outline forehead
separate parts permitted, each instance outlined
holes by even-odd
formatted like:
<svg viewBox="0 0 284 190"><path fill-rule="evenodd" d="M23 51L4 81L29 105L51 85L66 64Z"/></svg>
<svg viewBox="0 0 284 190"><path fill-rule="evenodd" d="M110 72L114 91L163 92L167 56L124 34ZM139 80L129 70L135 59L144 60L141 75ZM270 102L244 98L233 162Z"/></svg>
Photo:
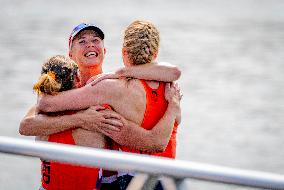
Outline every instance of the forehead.
<svg viewBox="0 0 284 190"><path fill-rule="evenodd" d="M99 35L93 30L84 30L80 32L74 37L73 41L77 39L79 39L83 37L87 37L90 36L95 37L99 37Z"/></svg>

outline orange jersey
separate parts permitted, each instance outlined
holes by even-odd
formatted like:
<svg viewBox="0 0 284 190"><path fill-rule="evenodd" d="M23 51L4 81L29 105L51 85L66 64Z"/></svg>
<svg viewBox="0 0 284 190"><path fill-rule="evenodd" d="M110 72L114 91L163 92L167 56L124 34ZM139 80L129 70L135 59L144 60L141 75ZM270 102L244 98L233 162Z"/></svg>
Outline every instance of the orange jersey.
<svg viewBox="0 0 284 190"><path fill-rule="evenodd" d="M168 104L165 98L165 84L164 82L160 82L159 87L155 89L150 88L148 84L144 80L140 80L144 87L146 94L146 108L145 110L143 122L142 121L141 127L148 130L152 129L158 122L161 119L165 112ZM175 158L176 154L176 137L177 129L178 125L175 123L169 142L164 152L156 153L149 153L133 149L126 146L120 146L121 150L128 152L144 154L148 154L156 156L166 157L171 158Z"/></svg>
<svg viewBox="0 0 284 190"><path fill-rule="evenodd" d="M80 189L85 190L92 190L96 189L97 181L99 170L98 168L92 168L86 167L67 164L61 163L54 161L46 161L42 160L41 168L42 180L41 178L42 183L42 187L47 190L54 190L58 189L63 190L76 190ZM66 130L66 131L50 135L49 134L48 142L64 143L62 144L76 145L72 135L72 130Z"/></svg>

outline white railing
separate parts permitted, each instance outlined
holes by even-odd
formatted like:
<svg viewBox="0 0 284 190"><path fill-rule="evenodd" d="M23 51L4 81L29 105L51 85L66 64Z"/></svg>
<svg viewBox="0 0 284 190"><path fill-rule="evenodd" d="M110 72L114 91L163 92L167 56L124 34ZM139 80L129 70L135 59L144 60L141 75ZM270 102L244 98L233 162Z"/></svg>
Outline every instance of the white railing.
<svg viewBox="0 0 284 190"><path fill-rule="evenodd" d="M173 178L176 183L178 189L187 189L184 183L184 179L189 178L208 181L253 187L271 189L280 189L284 190L284 176L275 174L245 170L236 169L192 162L153 157L142 155L137 155L114 151L59 144L51 143L37 142L30 140L26 140L0 136L0 152L12 154L28 156L71 163L104 168L112 170L120 170L135 171L141 173L146 173L151 177L144 177L145 183L141 185L142 189L145 189L146 184L150 186L152 184L157 182L158 176L167 176ZM142 179L141 175L137 175Z"/></svg>

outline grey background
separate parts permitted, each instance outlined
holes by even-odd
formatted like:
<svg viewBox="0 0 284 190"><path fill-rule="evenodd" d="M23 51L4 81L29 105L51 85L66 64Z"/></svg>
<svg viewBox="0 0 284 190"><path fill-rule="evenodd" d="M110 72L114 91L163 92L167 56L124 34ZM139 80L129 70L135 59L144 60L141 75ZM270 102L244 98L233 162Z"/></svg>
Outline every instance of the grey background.
<svg viewBox="0 0 284 190"><path fill-rule="evenodd" d="M127 25L135 19L143 19L152 21L160 29L161 37L161 45L159 57L159 61L167 61L179 66L182 71L182 76L179 82L185 95L182 101L182 123L179 128L177 154L178 159L200 162L238 168L264 171L284 174L284 152L282 147L284 143L284 101L283 97L284 93L284 64L284 1L278 0L200 0L166 1L158 0L132 1L128 0L116 1L79 1L7 0L0 0L0 62L1 66L0 73L0 131L2 136L7 136L28 139L32 138L18 135L19 122L30 106L36 102L36 96L32 91L32 85L38 78L42 62L49 57L56 54L67 54L67 43L69 35L74 26L82 22L95 22L105 30L107 53L104 65L104 71L113 71L122 66L121 52L122 34ZM35 158L29 158L0 154L0 189L37 189L40 183L40 161ZM189 187L193 189L247 189L240 187L196 181L188 181Z"/></svg>

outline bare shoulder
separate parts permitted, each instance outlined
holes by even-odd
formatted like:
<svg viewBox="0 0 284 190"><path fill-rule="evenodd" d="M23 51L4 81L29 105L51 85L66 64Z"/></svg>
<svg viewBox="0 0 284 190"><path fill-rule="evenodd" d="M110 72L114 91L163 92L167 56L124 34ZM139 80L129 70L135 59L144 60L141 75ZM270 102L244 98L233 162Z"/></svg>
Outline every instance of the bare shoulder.
<svg viewBox="0 0 284 190"><path fill-rule="evenodd" d="M123 88L124 88L123 80L119 79L106 79L104 80L103 80L97 83L93 86L92 87L93 89L98 90L108 90L106 91L113 90L111 91L115 90L119 90ZM90 84L89 86L91 86Z"/></svg>
<svg viewBox="0 0 284 190"><path fill-rule="evenodd" d="M88 85L88 88L91 89L94 94L99 95L97 94L104 96L105 99L114 98L118 98L122 96L126 93L126 88L125 81L122 79L106 79L96 83L93 87L92 85Z"/></svg>
<svg viewBox="0 0 284 190"><path fill-rule="evenodd" d="M141 85L139 81L140 80L134 79L129 80L125 79L106 79L101 81L94 86L96 90L97 89L104 89L108 91L112 90L113 91L122 91L135 88L135 89L141 87Z"/></svg>

